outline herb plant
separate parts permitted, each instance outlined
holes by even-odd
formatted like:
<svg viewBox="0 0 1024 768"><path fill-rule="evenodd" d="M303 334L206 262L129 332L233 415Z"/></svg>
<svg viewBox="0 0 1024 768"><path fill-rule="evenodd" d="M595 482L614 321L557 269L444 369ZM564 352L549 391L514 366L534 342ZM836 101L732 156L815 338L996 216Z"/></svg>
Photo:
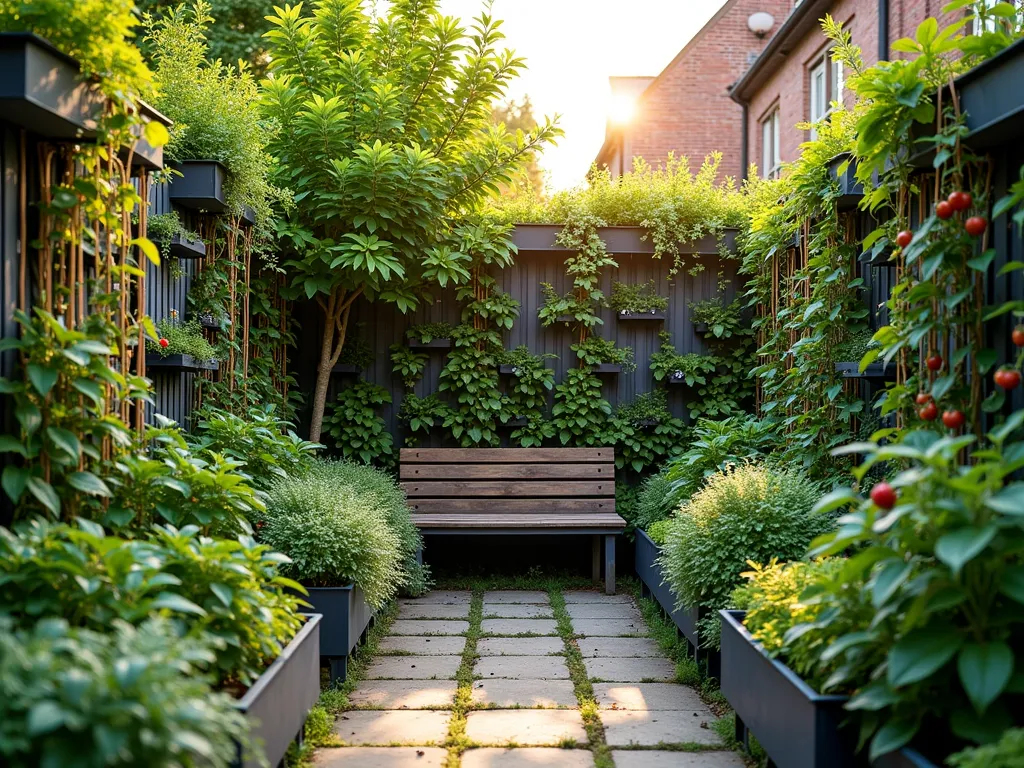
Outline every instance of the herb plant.
<svg viewBox="0 0 1024 768"><path fill-rule="evenodd" d="M614 341L604 339L598 336L590 335L583 341L570 346L584 366L592 366L604 364L620 365L625 372L634 371L636 367L631 347L618 348Z"/></svg>
<svg viewBox="0 0 1024 768"><path fill-rule="evenodd" d="M164 339L168 342L166 346L153 340L147 340L147 352L163 357L179 354L190 356L201 362L217 359L217 351L204 336L201 325L196 320L180 321L175 312L171 317L160 319L156 324L156 331L160 339Z"/></svg>
<svg viewBox="0 0 1024 768"><path fill-rule="evenodd" d="M616 281L612 283L612 291L609 303L612 309L619 314L651 314L657 311L668 309L668 299L657 294L654 279L647 283L637 284L629 284Z"/></svg>

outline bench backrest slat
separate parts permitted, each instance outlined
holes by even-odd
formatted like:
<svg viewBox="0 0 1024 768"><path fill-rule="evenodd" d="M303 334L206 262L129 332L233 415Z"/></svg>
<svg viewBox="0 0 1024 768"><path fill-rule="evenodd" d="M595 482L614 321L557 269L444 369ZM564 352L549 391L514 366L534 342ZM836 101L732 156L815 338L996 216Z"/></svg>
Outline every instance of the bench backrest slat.
<svg viewBox="0 0 1024 768"><path fill-rule="evenodd" d="M401 465L417 463L429 464L442 463L460 463L473 464L496 463L504 464L549 463L553 462L562 464L579 463L605 463L614 462L614 448L445 448L439 449L401 448L400 453L400 461Z"/></svg>

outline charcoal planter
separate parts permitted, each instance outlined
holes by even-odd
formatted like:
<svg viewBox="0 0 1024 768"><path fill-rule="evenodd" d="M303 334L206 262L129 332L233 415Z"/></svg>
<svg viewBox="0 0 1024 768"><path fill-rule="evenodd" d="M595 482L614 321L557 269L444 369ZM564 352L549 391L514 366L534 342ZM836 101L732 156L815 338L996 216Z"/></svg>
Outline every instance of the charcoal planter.
<svg viewBox="0 0 1024 768"><path fill-rule="evenodd" d="M363 369L361 366L345 363L338 363L332 367L332 373L350 375L357 375L362 373Z"/></svg>
<svg viewBox="0 0 1024 768"><path fill-rule="evenodd" d="M870 363L862 373L859 369L859 362L839 362L834 364L836 372L841 373L845 379L864 379L895 380L896 374L896 367L895 363L883 364L885 363Z"/></svg>
<svg viewBox="0 0 1024 768"><path fill-rule="evenodd" d="M840 729L849 714L843 708L849 697L817 693L784 664L771 658L743 626L744 611L719 611L721 619L721 691L735 711L737 739L746 743L749 732L754 735L773 763L780 768L845 768L857 766L855 729Z"/></svg>
<svg viewBox="0 0 1024 768"><path fill-rule="evenodd" d="M592 366L593 373L598 374L618 374L622 372L622 367L620 364L602 363Z"/></svg>
<svg viewBox="0 0 1024 768"><path fill-rule="evenodd" d="M353 584L340 587L308 588L309 595L305 598L315 612L323 616L320 631L320 656L329 662L332 684L345 681L347 674L347 660L359 642L365 642L367 632L374 615L361 588Z"/></svg>
<svg viewBox="0 0 1024 768"><path fill-rule="evenodd" d="M206 243L200 238L193 239L178 233L172 235L169 244L169 253L172 258L185 259L200 259L206 257Z"/></svg>
<svg viewBox="0 0 1024 768"><path fill-rule="evenodd" d="M453 347L451 338L436 338L428 342L424 342L419 340L409 339L408 346L413 349L449 349Z"/></svg>
<svg viewBox="0 0 1024 768"><path fill-rule="evenodd" d="M151 171L162 170L164 166L164 148L151 145L145 137L145 126L151 122L159 122L170 130L173 122L147 103L139 101L139 113L143 122L131 126L131 132L136 139L131 156L132 166L145 169ZM128 150L123 148L120 152L121 160L128 162Z"/></svg>
<svg viewBox="0 0 1024 768"><path fill-rule="evenodd" d="M698 335L706 335L709 331L709 327L707 323L703 322L697 322L693 324L694 326L694 332Z"/></svg>
<svg viewBox="0 0 1024 768"><path fill-rule="evenodd" d="M321 615L312 614L274 662L263 672L236 705L250 724L250 734L254 749L261 750L270 766L277 766L281 763L290 744L297 740L301 743L305 722L309 712L317 702L320 694L320 635ZM263 763L257 755L245 754L239 745L234 768L255 768Z"/></svg>
<svg viewBox="0 0 1024 768"><path fill-rule="evenodd" d="M621 311L616 315L620 321L664 321L666 318L666 312L662 310L650 310L645 312L635 311Z"/></svg>
<svg viewBox="0 0 1024 768"><path fill-rule="evenodd" d="M215 360L211 361L198 360L192 356L183 354L173 354L162 357L156 352L148 352L146 359L146 370L154 369L185 372L216 371L219 367L219 362Z"/></svg>
<svg viewBox="0 0 1024 768"><path fill-rule="evenodd" d="M172 203L183 208L212 213L221 213L227 210L224 189L226 171L223 165L215 161L205 161L191 160L176 164L173 168L183 175L174 177L169 187L169 196Z"/></svg>
<svg viewBox="0 0 1024 768"><path fill-rule="evenodd" d="M106 102L96 83L81 81L79 63L60 51L44 39L33 33L0 33L0 108L5 119L47 139L69 140L94 134Z"/></svg>
<svg viewBox="0 0 1024 768"><path fill-rule="evenodd" d="M699 612L695 607L677 607L677 598L665 580L665 576L661 567L657 562L662 550L649 536L645 531L637 528L635 547L635 569L641 581L641 591L644 596L652 597L661 607L690 645L691 651L695 652L699 646L698 624Z"/></svg>
<svg viewBox="0 0 1024 768"><path fill-rule="evenodd" d="M864 189L862 184L856 177L857 164L851 152L843 152L832 159L828 165L830 175L835 176L839 184L838 196L834 200L839 211L846 211L855 209L864 195ZM843 174L838 173L843 163L847 164Z"/></svg>
<svg viewBox="0 0 1024 768"><path fill-rule="evenodd" d="M654 250L653 242L646 228L635 226L599 227L598 234L605 243L609 253L653 254ZM569 250L557 242L557 236L564 228L563 224L516 224L512 232L513 241L520 252L543 251L569 252ZM723 229L720 234L710 234L698 239L679 244L679 253L685 255L696 255L717 256L724 252L736 253L737 229Z"/></svg>

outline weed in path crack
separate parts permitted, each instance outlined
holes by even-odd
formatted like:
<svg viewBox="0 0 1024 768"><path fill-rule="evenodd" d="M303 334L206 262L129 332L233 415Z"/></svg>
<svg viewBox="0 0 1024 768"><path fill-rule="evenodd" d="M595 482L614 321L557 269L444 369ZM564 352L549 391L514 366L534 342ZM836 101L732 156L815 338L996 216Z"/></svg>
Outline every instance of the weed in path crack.
<svg viewBox="0 0 1024 768"><path fill-rule="evenodd" d="M445 768L460 768L462 754L470 744L466 734L467 714L472 705L473 668L478 657L477 650L477 643L481 635L481 626L483 610L483 589L475 588L471 598L469 618L469 628L466 634L466 642L462 657L462 661L456 675L458 685L449 723L449 731L445 745L448 750Z"/></svg>

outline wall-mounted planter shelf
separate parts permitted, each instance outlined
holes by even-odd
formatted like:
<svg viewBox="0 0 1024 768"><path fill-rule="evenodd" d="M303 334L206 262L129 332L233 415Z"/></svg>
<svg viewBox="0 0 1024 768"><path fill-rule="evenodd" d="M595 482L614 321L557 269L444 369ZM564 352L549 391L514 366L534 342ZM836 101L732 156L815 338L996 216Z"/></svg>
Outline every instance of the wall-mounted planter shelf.
<svg viewBox="0 0 1024 768"><path fill-rule="evenodd" d="M235 768L255 768L265 763L275 767L281 763L291 743L301 738L308 713L317 702L320 694L320 635L321 615L315 614L309 616L299 631L278 657L254 683L236 705L249 722L254 749L262 749L266 759L260 760L258 755L243 754L240 745L234 764Z"/></svg>
<svg viewBox="0 0 1024 768"><path fill-rule="evenodd" d="M702 322L698 322L693 324L695 334L702 336L707 334L709 331L709 327L707 323Z"/></svg>
<svg viewBox="0 0 1024 768"><path fill-rule="evenodd" d="M499 374L512 375L516 375L518 367L510 364L500 364L499 367Z"/></svg>
<svg viewBox="0 0 1024 768"><path fill-rule="evenodd" d="M161 170L164 166L164 156L163 147L154 147L145 139L145 126L151 122L159 122L169 129L173 125L172 121L147 103L139 101L139 112L143 123L132 125L131 131L136 140L131 157L132 166L152 170ZM128 149L122 149L119 154L125 163L128 159Z"/></svg>
<svg viewBox="0 0 1024 768"><path fill-rule="evenodd" d="M0 108L5 119L47 139L70 140L94 133L106 102L96 83L81 81L79 63L60 51L43 38L29 33L1 33L0 38Z"/></svg>
<svg viewBox="0 0 1024 768"><path fill-rule="evenodd" d="M719 611L721 619L721 666L720 689L735 711L737 740L747 743L748 731L754 735L773 763L780 768L852 768L860 763L855 757L856 729L841 729L841 725L849 716L843 708L848 698L844 696L819 694L785 665L771 658L743 626L744 611Z"/></svg>
<svg viewBox="0 0 1024 768"><path fill-rule="evenodd" d="M895 380L896 374L896 366L893 362L887 365L883 363L872 363L868 365L864 372L859 372L859 362L840 362L835 364L835 371L842 374L845 379Z"/></svg>
<svg viewBox="0 0 1024 768"><path fill-rule="evenodd" d="M408 343L409 348L416 349L451 349L453 345L451 338L442 338L438 339L433 339L429 342L425 342L414 340L409 340Z"/></svg>
<svg viewBox="0 0 1024 768"><path fill-rule="evenodd" d="M219 367L219 361L205 361L199 360L189 355L181 354L173 354L162 357L155 353L148 353L146 360L146 369L157 369L164 371L196 372L205 371L216 371Z"/></svg>
<svg viewBox="0 0 1024 768"><path fill-rule="evenodd" d="M607 375L618 374L622 372L622 364L615 364L603 363L591 366L594 374L603 374Z"/></svg>
<svg viewBox="0 0 1024 768"><path fill-rule="evenodd" d="M339 363L332 367L332 373L339 374L357 375L363 373L363 367L352 364Z"/></svg>
<svg viewBox="0 0 1024 768"><path fill-rule="evenodd" d="M659 426L661 422L660 419L654 418L648 418L646 419L642 419L634 422L633 426L642 428L647 427L654 427Z"/></svg>
<svg viewBox="0 0 1024 768"><path fill-rule="evenodd" d="M208 314L201 314L196 317L201 327L210 330L217 331L221 331L221 325L216 321L212 315Z"/></svg>
<svg viewBox="0 0 1024 768"><path fill-rule="evenodd" d="M499 428L521 428L529 425L529 420L524 417L516 417L503 423L499 423Z"/></svg>
<svg viewBox="0 0 1024 768"><path fill-rule="evenodd" d="M838 211L846 211L855 209L864 195L864 189L862 184L856 177L857 164L850 152L843 152L832 159L828 165L830 175L835 176L839 183L839 195L835 200ZM848 165L843 173L839 174L840 167L844 162Z"/></svg>
<svg viewBox="0 0 1024 768"><path fill-rule="evenodd" d="M250 226L254 226L256 222L256 214L253 208L249 206L245 206L240 217L240 222Z"/></svg>
<svg viewBox="0 0 1024 768"><path fill-rule="evenodd" d="M564 227L559 224L516 224L513 231L513 241L520 252L558 252L567 253L571 251L557 243L557 237ZM632 226L599 227L598 233L605 243L610 254L654 254L653 242L645 228ZM684 255L718 256L723 250L732 253L736 250L735 240L738 230L727 229L722 232L721 236L709 235L694 241L680 243L680 253Z"/></svg>
<svg viewBox="0 0 1024 768"><path fill-rule="evenodd" d="M169 245L170 256L173 258L184 259L200 259L206 257L206 243L200 238L193 239L183 236L179 233L175 233L171 238Z"/></svg>
<svg viewBox="0 0 1024 768"><path fill-rule="evenodd" d="M186 209L212 213L223 213L227 208L224 191L226 171L223 165L215 161L185 161L173 167L183 175L174 177L170 184L168 192L172 203Z"/></svg>
<svg viewBox="0 0 1024 768"><path fill-rule="evenodd" d="M666 318L666 313L662 310L655 310L646 312L620 312L616 315L619 321L652 321L663 322Z"/></svg>
<svg viewBox="0 0 1024 768"><path fill-rule="evenodd" d="M666 380L667 383L671 385L678 385L687 386L686 378L685 374L681 373L672 373Z"/></svg>
<svg viewBox="0 0 1024 768"><path fill-rule="evenodd" d="M563 323L567 324L571 323L576 322L576 318L571 315L561 315L556 318L556 323Z"/></svg>
<svg viewBox="0 0 1024 768"><path fill-rule="evenodd" d="M366 600L364 592L357 585L351 584L343 587L308 588L309 595L305 599L313 606L313 610L323 616L320 626L320 656L329 662L332 685L338 682L344 682L347 676L347 659L360 642L365 642L368 629L373 619L374 613Z"/></svg>

